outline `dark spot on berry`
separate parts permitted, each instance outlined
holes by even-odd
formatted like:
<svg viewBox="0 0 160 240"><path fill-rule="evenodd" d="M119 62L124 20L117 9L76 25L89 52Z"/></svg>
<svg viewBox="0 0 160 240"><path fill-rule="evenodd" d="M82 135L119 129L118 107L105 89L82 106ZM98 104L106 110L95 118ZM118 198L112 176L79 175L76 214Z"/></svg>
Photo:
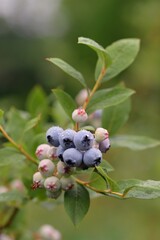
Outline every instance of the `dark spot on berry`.
<svg viewBox="0 0 160 240"><path fill-rule="evenodd" d="M69 159L65 162L70 166L73 166L75 162L73 160Z"/></svg>
<svg viewBox="0 0 160 240"><path fill-rule="evenodd" d="M87 135L83 138L82 142L83 146L90 146L90 139Z"/></svg>

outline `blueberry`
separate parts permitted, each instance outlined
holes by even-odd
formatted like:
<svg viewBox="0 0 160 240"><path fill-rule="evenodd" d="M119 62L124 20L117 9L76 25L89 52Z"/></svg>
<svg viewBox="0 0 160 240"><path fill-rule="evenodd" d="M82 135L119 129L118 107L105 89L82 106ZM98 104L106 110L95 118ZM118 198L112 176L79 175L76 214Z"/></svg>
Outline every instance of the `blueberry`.
<svg viewBox="0 0 160 240"><path fill-rule="evenodd" d="M64 176L62 175L68 176L72 174L75 170L75 168L74 167L70 167L65 164L64 162L60 161L57 163L57 172L59 176Z"/></svg>
<svg viewBox="0 0 160 240"><path fill-rule="evenodd" d="M75 184L75 182L73 178L69 177L64 177L64 176L60 179L61 185L63 190L66 191L72 189Z"/></svg>
<svg viewBox="0 0 160 240"><path fill-rule="evenodd" d="M46 136L48 143L56 147L60 146L59 145L59 135L62 131L63 133L63 129L57 126L52 126L54 127L49 128L46 133Z"/></svg>
<svg viewBox="0 0 160 240"><path fill-rule="evenodd" d="M45 180L40 172L36 172L35 174L34 172L33 179L33 187L34 189L39 188L43 188L44 186L44 180Z"/></svg>
<svg viewBox="0 0 160 240"><path fill-rule="evenodd" d="M37 148L35 153L38 159L41 160L47 158L48 158L48 153L51 147L50 145L46 144L40 144Z"/></svg>
<svg viewBox="0 0 160 240"><path fill-rule="evenodd" d="M43 177L47 177L52 176L53 172L55 168L55 164L49 159L44 159L42 160L41 160L38 166L38 169L40 173L41 173Z"/></svg>
<svg viewBox="0 0 160 240"><path fill-rule="evenodd" d="M59 145L56 152L57 157L63 162L63 152L66 150L60 145Z"/></svg>
<svg viewBox="0 0 160 240"><path fill-rule="evenodd" d="M111 145L110 146L110 141L108 137L107 139L106 139L99 143L99 149L102 153L106 153L109 149Z"/></svg>
<svg viewBox="0 0 160 240"><path fill-rule="evenodd" d="M98 143L108 138L109 136L109 134L107 130L103 128L97 128L95 132L95 139L97 143L98 141Z"/></svg>
<svg viewBox="0 0 160 240"><path fill-rule="evenodd" d="M75 135L74 139L74 143L77 149L81 151L85 151L89 149L93 146L94 141L94 137L92 133L89 131L85 130L82 130L78 131Z"/></svg>
<svg viewBox="0 0 160 240"><path fill-rule="evenodd" d="M102 159L102 154L100 150L96 148L92 148L90 149L84 153L83 160L84 164L89 167L93 167L99 165L101 163Z"/></svg>
<svg viewBox="0 0 160 240"><path fill-rule="evenodd" d="M63 154L63 159L65 164L70 167L79 167L81 165L82 161L82 156L83 156L81 152L74 148L70 148L70 149L65 150Z"/></svg>
<svg viewBox="0 0 160 240"><path fill-rule="evenodd" d="M59 134L59 142L62 147L62 148L66 149L70 148L74 148L75 147L74 144L73 140L76 132L74 130L70 129L67 129L65 130Z"/></svg>
<svg viewBox="0 0 160 240"><path fill-rule="evenodd" d="M60 180L56 177L54 176L53 176L46 178L46 180L44 182L44 186L46 189L47 190L51 192L56 192L60 190L61 188L61 184Z"/></svg>
<svg viewBox="0 0 160 240"><path fill-rule="evenodd" d="M85 110L86 109L80 108L76 109L75 109L72 114L72 118L75 122L80 123L81 123L85 122L88 118L88 116Z"/></svg>

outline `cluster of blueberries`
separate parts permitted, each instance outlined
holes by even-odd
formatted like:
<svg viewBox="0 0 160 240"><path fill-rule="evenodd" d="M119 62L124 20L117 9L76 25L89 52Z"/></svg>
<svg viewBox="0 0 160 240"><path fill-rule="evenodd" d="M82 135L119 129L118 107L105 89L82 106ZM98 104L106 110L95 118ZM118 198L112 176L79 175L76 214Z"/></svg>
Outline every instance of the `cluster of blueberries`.
<svg viewBox="0 0 160 240"><path fill-rule="evenodd" d="M74 186L75 182L72 174L77 168L82 169L86 169L90 167L94 167L99 165L102 160L102 153L105 153L110 147L109 135L107 130L102 128L97 128L94 134L87 130L82 130L76 131L69 129L64 130L60 127L54 126L47 130L46 135L47 143L39 145L36 150L36 156L40 161L38 166L38 170L33 176L33 189L40 188L45 188L47 196L51 198L57 198L61 194L62 190L66 191L70 189ZM57 158L59 161L57 162Z"/></svg>
<svg viewBox="0 0 160 240"><path fill-rule="evenodd" d="M96 130L95 134L95 138L94 135L89 131L85 130L81 130L77 132L71 129L69 129L63 130L62 128L55 126L57 127L53 127L49 128L46 134L46 138L47 138L49 144L55 147L57 147L57 151L56 154L58 158L68 166L71 167L79 167L83 169L96 166L100 164L102 160L102 153L107 151L109 149L110 145L109 139L108 136L108 131L102 128L97 128L104 132L100 133L105 137L102 137L102 141L97 141L97 132L98 134L98 138L100 134Z"/></svg>

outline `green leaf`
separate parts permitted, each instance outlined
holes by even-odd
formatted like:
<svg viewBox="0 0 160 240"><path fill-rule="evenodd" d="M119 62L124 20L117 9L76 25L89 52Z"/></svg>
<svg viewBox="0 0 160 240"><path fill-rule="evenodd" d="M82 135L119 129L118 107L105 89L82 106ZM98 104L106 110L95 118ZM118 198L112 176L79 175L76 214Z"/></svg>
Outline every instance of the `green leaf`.
<svg viewBox="0 0 160 240"><path fill-rule="evenodd" d="M4 114L4 112L1 108L0 111L0 123L2 123L3 116Z"/></svg>
<svg viewBox="0 0 160 240"><path fill-rule="evenodd" d="M41 118L41 115L38 115L38 116L32 119L27 122L25 128L24 127L24 132L26 132L33 128L37 126Z"/></svg>
<svg viewBox="0 0 160 240"><path fill-rule="evenodd" d="M104 67L106 67L110 65L111 63L111 58L107 52L103 47L93 40L88 38L80 37L78 39L78 43L81 44L87 45L89 47L94 50L97 54L101 62L101 68Z"/></svg>
<svg viewBox="0 0 160 240"><path fill-rule="evenodd" d="M75 69L70 65L64 61L58 58L48 58L45 60L47 60L52 63L59 67L61 69L66 73L75 79L79 81L82 85L82 86L86 88L86 84L85 80L83 76L80 72Z"/></svg>
<svg viewBox="0 0 160 240"><path fill-rule="evenodd" d="M1 108L0 110L0 118L2 118L4 113L4 112Z"/></svg>
<svg viewBox="0 0 160 240"><path fill-rule="evenodd" d="M23 162L25 158L25 156L19 153L16 149L10 147L7 147L0 149L0 167L4 166L11 165L11 164L16 166L17 163L17 167L19 165L21 161Z"/></svg>
<svg viewBox="0 0 160 240"><path fill-rule="evenodd" d="M26 125L26 121L27 122L29 118L29 114L27 112L16 110L18 109L12 108L6 113L6 115L7 121L5 129L8 134L16 141L21 141L21 140L23 136L22 134Z"/></svg>
<svg viewBox="0 0 160 240"><path fill-rule="evenodd" d="M127 180L122 180L118 182L119 187L121 192L124 193L124 198L131 198L148 199L152 199L159 198L160 196L160 181L148 180L144 181L136 179L131 179Z"/></svg>
<svg viewBox="0 0 160 240"><path fill-rule="evenodd" d="M131 65L138 53L140 48L140 40L138 39L133 39L123 39L115 42L106 48L107 53L111 56L112 62L112 63L108 68L106 74L103 79L102 82L108 81L109 80L116 76L121 72ZM98 75L100 70L99 63L97 63L96 72L96 78Z"/></svg>
<svg viewBox="0 0 160 240"><path fill-rule="evenodd" d="M90 113L91 113L98 109L103 109L112 106L116 105L124 101L134 93L134 91L130 89L122 87L113 87L115 88L110 88L97 91L93 96L87 107L87 112Z"/></svg>
<svg viewBox="0 0 160 240"><path fill-rule="evenodd" d="M104 178L107 184L107 189L109 189L113 191L118 191L119 189L119 188L116 182L108 176L107 172L100 166L96 166L98 167L95 167L95 171L102 177L103 177L103 180Z"/></svg>
<svg viewBox="0 0 160 240"><path fill-rule="evenodd" d="M160 146L160 141L158 140L153 139L148 137L143 136L127 135L118 135L120 136L115 136L111 138L111 145L114 147L126 147L132 150L143 150L154 147L159 146Z"/></svg>
<svg viewBox="0 0 160 240"><path fill-rule="evenodd" d="M53 92L59 102L70 119L73 121L72 118L72 114L73 110L77 109L76 108L76 104L75 102L69 94L60 89L52 89Z"/></svg>
<svg viewBox="0 0 160 240"><path fill-rule="evenodd" d="M41 114L42 118L45 118L47 116L48 110L48 106L47 97L43 89L39 86L35 86L31 91L29 94L27 98L26 105L27 111L34 117L35 117L40 114Z"/></svg>
<svg viewBox="0 0 160 240"><path fill-rule="evenodd" d="M83 219L87 212L89 208L90 203L90 199L88 191L87 192L86 188L79 184L75 184L75 185L72 189L65 192L64 197L64 206L73 223L76 225Z"/></svg>
<svg viewBox="0 0 160 240"><path fill-rule="evenodd" d="M90 186L95 188L95 190L102 191L106 190L107 188L106 180L100 175L98 173L94 172L90 175L89 183L89 187Z"/></svg>
<svg viewBox="0 0 160 240"><path fill-rule="evenodd" d="M106 170L104 171L108 172L114 171L114 169L112 165L105 159L103 159L100 166L104 169L102 170Z"/></svg>
<svg viewBox="0 0 160 240"><path fill-rule="evenodd" d="M110 135L110 136L116 133L127 121L129 117L129 115L131 108L131 102L129 97L128 99L117 105L106 108L103 110L102 119L102 127L108 130Z"/></svg>

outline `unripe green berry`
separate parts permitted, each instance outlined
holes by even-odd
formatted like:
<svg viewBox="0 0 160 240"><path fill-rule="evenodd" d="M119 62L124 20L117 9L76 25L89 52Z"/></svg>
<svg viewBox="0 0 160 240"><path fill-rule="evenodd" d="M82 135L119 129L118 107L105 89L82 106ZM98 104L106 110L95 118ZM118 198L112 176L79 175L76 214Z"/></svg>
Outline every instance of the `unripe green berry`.
<svg viewBox="0 0 160 240"><path fill-rule="evenodd" d="M51 192L50 190L46 190L46 195L48 198L57 199L61 194L62 193L62 189L61 188L55 192Z"/></svg>
<svg viewBox="0 0 160 240"><path fill-rule="evenodd" d="M72 189L75 183L74 179L71 177L67 177L63 176L60 180L61 184L63 190L66 191Z"/></svg>

